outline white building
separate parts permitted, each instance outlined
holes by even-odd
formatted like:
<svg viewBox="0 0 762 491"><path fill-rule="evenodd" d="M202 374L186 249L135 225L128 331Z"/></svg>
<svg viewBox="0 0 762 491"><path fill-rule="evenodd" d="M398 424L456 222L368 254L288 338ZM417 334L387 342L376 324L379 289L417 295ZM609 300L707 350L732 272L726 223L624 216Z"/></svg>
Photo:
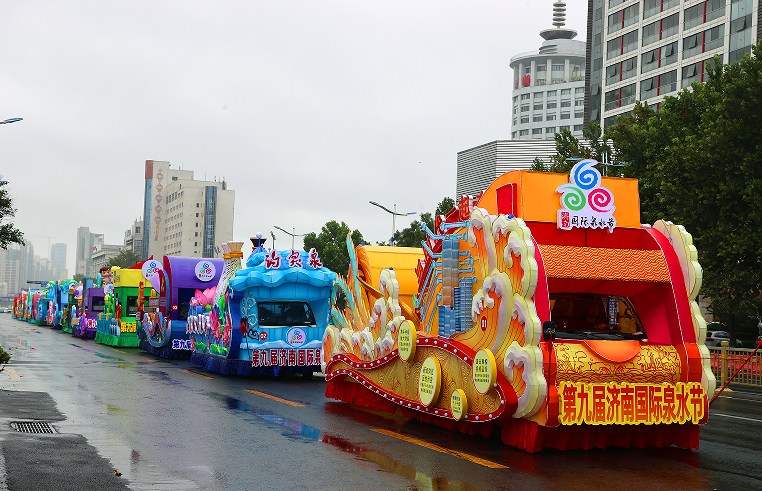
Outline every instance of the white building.
<svg viewBox="0 0 762 491"><path fill-rule="evenodd" d="M146 186L143 245L143 259L153 256L156 260L166 255L175 255L191 257L222 257L222 252L219 248L219 244L233 240L233 228L235 191L227 189L226 181L198 181L193 179L193 171L171 169L168 162L146 161Z"/></svg>
<svg viewBox="0 0 762 491"><path fill-rule="evenodd" d="M578 32L563 28L565 21L565 3L556 1L553 5L553 22L554 28L541 31L540 36L545 39L538 51L522 53L511 58L510 65L514 73L514 81L512 111L512 128L511 139L516 140L532 140L553 139L555 133L565 128L570 130L577 138L582 136L584 116L584 106L586 46L585 42L572 40Z"/></svg>
<svg viewBox="0 0 762 491"><path fill-rule="evenodd" d="M136 219L128 230L125 231L124 241L123 245L125 251L130 251L135 253L141 258L143 254L143 221L139 219Z"/></svg>
<svg viewBox="0 0 762 491"><path fill-rule="evenodd" d="M658 108L665 96L672 96L695 81L702 82L706 80L706 71L715 55L719 55L722 63L733 63L751 51L751 45L756 43L760 35L759 24L760 4L762 0L589 0L588 13L588 44L591 48L587 59L589 92L587 102L589 121L596 121L606 128L616 123L616 116L630 113L637 99Z"/></svg>

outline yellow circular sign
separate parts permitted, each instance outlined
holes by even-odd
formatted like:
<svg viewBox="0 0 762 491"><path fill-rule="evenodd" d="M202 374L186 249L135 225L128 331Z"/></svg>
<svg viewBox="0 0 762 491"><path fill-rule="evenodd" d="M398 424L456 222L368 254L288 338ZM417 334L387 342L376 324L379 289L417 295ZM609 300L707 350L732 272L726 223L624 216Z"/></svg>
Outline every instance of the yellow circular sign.
<svg viewBox="0 0 762 491"><path fill-rule="evenodd" d="M492 352L487 349L481 349L474 357L472 369L473 382L477 390L480 394L486 394L492 387L495 383L497 374L497 368L495 358Z"/></svg>
<svg viewBox="0 0 762 491"><path fill-rule="evenodd" d="M467 399L466 394L462 389L457 389L453 391L451 398L451 409L453 416L454 420L460 420L467 414L468 408L468 403Z"/></svg>
<svg viewBox="0 0 762 491"><path fill-rule="evenodd" d="M409 321L405 319L400 326L397 340L397 344L400 357L403 361L408 361L415 354L417 339L417 333L413 324Z"/></svg>
<svg viewBox="0 0 762 491"><path fill-rule="evenodd" d="M436 357L429 357L423 362L419 376L419 397L421 401L425 406L429 406L438 399L441 386L441 367L440 363Z"/></svg>

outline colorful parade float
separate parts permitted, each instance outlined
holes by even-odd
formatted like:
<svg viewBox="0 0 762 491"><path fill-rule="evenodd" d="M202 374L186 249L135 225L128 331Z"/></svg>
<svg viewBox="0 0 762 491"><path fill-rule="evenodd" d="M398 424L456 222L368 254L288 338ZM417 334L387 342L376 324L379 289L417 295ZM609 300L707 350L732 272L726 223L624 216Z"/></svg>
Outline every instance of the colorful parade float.
<svg viewBox="0 0 762 491"><path fill-rule="evenodd" d="M698 448L699 428L707 420L707 397L716 391L705 342L706 325L695 300L703 277L691 236L683 227L661 220L652 225L641 225L637 180L601 176L592 160L577 163L569 175L515 170L500 177L476 198L463 197L455 210L436 219L436 231L428 231L417 267L417 293L410 304L403 300L401 282L394 269L385 269L370 279L358 255L352 254L348 278L335 281L331 322L323 337L323 361L328 397L391 412L471 434L500 435L504 443L532 452L545 448L558 449L663 446Z"/></svg>
<svg viewBox="0 0 762 491"><path fill-rule="evenodd" d="M136 319L140 294L140 283L144 281L145 265L153 260L149 260L129 268L112 267L110 271L101 271L101 279L104 285L105 301L105 308L97 320L96 342L116 347L138 347L139 343Z"/></svg>
<svg viewBox="0 0 762 491"><path fill-rule="evenodd" d="M224 258L223 272L212 296L202 294L194 298L188 320L187 328L194 350L189 362L214 372L244 376L255 375L289 375L298 374L309 377L320 368L322 334L328 325L330 296L335 274L323 266L314 248L308 252L295 250L279 251L264 249L264 240L259 234L252 238L253 250L246 262L246 268L242 269L242 242L230 242L223 244Z"/></svg>
<svg viewBox="0 0 762 491"><path fill-rule="evenodd" d="M98 286L89 279L85 278L84 282L88 286L82 290L82 298L81 311L75 321L72 321L72 336L87 339L95 339L97 334L98 320L106 309L106 294L103 288Z"/></svg>
<svg viewBox="0 0 762 491"><path fill-rule="evenodd" d="M189 316L194 318L200 301L211 310L211 301L224 272L224 259L165 256L163 260L163 270L152 283L158 286L159 295L148 300L148 305L155 300L158 305L145 311L142 318L140 349L164 358L187 359L192 355L193 344L189 342L190 335L187 328Z"/></svg>

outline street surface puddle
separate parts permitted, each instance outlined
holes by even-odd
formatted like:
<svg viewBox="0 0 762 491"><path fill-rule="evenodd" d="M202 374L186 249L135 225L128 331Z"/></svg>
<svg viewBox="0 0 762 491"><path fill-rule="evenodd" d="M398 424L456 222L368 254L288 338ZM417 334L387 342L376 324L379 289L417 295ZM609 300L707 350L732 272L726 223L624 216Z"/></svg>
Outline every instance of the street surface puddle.
<svg viewBox="0 0 762 491"><path fill-rule="evenodd" d="M430 476L417 470L410 466L399 462L387 456L355 445L344 439L326 434L323 434L321 441L331 445L345 452L350 453L368 461L376 464L386 471L392 473L397 474L414 481L418 484L417 490L430 490L445 491L452 490L485 491L483 488L476 487L457 480L451 480L441 477Z"/></svg>
<svg viewBox="0 0 762 491"><path fill-rule="evenodd" d="M301 423L297 421L277 414L270 411L254 408L244 401L216 393L207 393L213 398L224 402L229 409L236 410L249 413L266 422L288 428L295 435L300 435L306 437L311 441L317 441L328 444L345 452L377 465L384 471L396 474L416 482L416 486L410 489L423 491L428 490L446 491L450 490L487 491L482 488L473 486L461 481L447 479L442 477L430 476L417 470L410 466L399 462L385 455L357 446L342 438L323 433L318 429Z"/></svg>

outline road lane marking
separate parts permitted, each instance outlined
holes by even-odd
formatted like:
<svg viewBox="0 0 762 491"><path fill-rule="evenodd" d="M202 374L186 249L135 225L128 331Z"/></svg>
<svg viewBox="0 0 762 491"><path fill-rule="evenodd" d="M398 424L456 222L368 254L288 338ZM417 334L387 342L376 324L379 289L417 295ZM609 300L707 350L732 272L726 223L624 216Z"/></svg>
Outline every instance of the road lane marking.
<svg viewBox="0 0 762 491"><path fill-rule="evenodd" d="M284 399L271 395L254 390L244 390L247 392L264 397L293 406L298 407L304 407L305 405Z"/></svg>
<svg viewBox="0 0 762 491"><path fill-rule="evenodd" d="M183 369L178 370L181 372L182 372L197 376L198 377L206 379L213 379L213 377L210 377L200 374L187 370Z"/></svg>
<svg viewBox="0 0 762 491"><path fill-rule="evenodd" d="M140 357L140 359L145 361L152 362L156 362L159 360L150 359L142 357Z"/></svg>
<svg viewBox="0 0 762 491"><path fill-rule="evenodd" d="M127 354L127 352L119 350L112 348L112 350L120 353Z"/></svg>
<svg viewBox="0 0 762 491"><path fill-rule="evenodd" d="M717 397L720 398L725 398L738 401L757 402L762 402L762 399L749 399L741 398L734 396L727 396L721 395Z"/></svg>
<svg viewBox="0 0 762 491"><path fill-rule="evenodd" d="M12 380L20 380L20 376L18 375L14 369L10 369L6 370L11 381Z"/></svg>
<svg viewBox="0 0 762 491"><path fill-rule="evenodd" d="M710 415L727 417L730 418L738 419L762 423L762 420L737 416L725 414L722 413L710 412Z"/></svg>
<svg viewBox="0 0 762 491"><path fill-rule="evenodd" d="M372 431L384 434L396 438L443 453L452 455L485 466L492 468L509 468L507 466L476 457L468 454L443 447L427 442L387 430L381 429L370 429Z"/></svg>

